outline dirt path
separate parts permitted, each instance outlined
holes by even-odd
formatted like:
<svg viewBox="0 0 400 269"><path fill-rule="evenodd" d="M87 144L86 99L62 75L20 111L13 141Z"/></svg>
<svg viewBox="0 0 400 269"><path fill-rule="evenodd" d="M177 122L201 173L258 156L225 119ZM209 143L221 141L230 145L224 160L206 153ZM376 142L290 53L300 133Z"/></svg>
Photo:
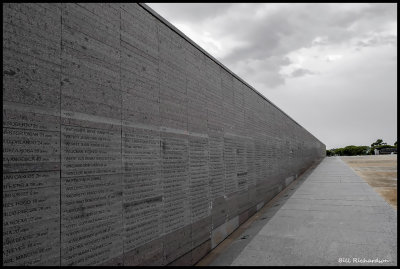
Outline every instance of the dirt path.
<svg viewBox="0 0 400 269"><path fill-rule="evenodd" d="M397 210L397 155L367 155L365 156L342 156L341 159L347 164L361 177L378 193L390 204Z"/></svg>

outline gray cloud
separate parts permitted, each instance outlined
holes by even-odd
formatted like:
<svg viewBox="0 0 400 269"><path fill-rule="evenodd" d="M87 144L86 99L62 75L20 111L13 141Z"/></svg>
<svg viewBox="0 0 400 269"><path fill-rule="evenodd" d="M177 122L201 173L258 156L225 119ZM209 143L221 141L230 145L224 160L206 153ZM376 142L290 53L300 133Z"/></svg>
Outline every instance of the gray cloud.
<svg viewBox="0 0 400 269"><path fill-rule="evenodd" d="M390 13L387 7L377 9L377 13L371 12L376 5L366 7L357 11L351 10L344 11L336 10L330 5L324 4L294 4L290 7L285 7L277 10L272 14L265 15L262 20L252 21L251 17L242 21L240 27L234 22L229 21L223 28L229 32L233 32L240 38L244 40L252 40L246 46L237 48L223 59L229 63L245 57L250 58L264 59L273 55L285 55L292 51L305 47L309 47L313 45L312 41L319 36L325 36L325 44L340 43L365 33L356 31L359 29L349 29L350 26L361 20L364 27L372 30L376 27L370 21L386 21L394 18L393 13ZM364 20L368 16L368 21Z"/></svg>
<svg viewBox="0 0 400 269"><path fill-rule="evenodd" d="M272 80L285 83L278 71L287 63L274 61L272 57L284 58L290 52L317 45L322 46L348 42L353 38L370 35L374 31L379 31L379 27L387 22L397 20L393 4L278 4L201 4L153 4L149 6L156 6L163 16L179 23L185 22L196 30L208 23L212 24L212 29L207 29L216 37L230 38L245 43L238 45L231 50L220 60L229 67L238 66L243 66L242 59L270 62L276 66L268 69L270 79L275 74L276 78ZM358 47L371 46L383 42L393 42L395 38L387 39L370 36L369 41L359 41ZM281 85L278 83L266 83L268 87ZM325 37L319 42L315 42L316 37Z"/></svg>
<svg viewBox="0 0 400 269"><path fill-rule="evenodd" d="M307 69L301 68L297 68L299 69L295 69L291 74L290 77L299 77L307 75L311 75L315 74L315 73Z"/></svg>
<svg viewBox="0 0 400 269"><path fill-rule="evenodd" d="M395 35L384 35L380 36L370 36L367 40L358 42L357 45L361 47L367 47L383 45L387 45L387 44L396 46L397 44L397 39Z"/></svg>

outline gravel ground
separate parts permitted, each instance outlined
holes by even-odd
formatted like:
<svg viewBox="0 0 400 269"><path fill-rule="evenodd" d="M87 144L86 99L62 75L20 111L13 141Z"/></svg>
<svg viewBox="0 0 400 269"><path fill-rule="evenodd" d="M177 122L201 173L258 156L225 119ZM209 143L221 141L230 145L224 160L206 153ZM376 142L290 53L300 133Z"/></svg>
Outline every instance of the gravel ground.
<svg viewBox="0 0 400 269"><path fill-rule="evenodd" d="M397 155L367 155L365 156L342 156L341 159L348 165L362 178L378 193L391 205L397 210Z"/></svg>

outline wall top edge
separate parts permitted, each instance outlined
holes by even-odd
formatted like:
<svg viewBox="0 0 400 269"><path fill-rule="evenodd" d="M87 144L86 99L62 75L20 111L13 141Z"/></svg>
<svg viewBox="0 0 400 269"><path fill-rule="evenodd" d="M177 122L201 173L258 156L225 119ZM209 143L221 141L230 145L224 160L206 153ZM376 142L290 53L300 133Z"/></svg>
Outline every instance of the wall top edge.
<svg viewBox="0 0 400 269"><path fill-rule="evenodd" d="M164 24L188 42L213 61L226 71L252 90L262 98L266 101L272 105L285 115L296 124L306 131L308 133L322 144L324 144L317 138L307 130L281 109L268 99L262 94L237 75L227 67L202 48L196 43L187 36L159 14L147 5L144 3L136 3L148 12L153 16Z"/></svg>

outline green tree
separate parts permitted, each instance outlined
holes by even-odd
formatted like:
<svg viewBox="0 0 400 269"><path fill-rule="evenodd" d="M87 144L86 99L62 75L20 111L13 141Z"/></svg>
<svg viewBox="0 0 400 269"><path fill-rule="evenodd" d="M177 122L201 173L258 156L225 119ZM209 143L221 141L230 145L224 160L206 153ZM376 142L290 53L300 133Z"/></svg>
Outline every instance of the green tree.
<svg viewBox="0 0 400 269"><path fill-rule="evenodd" d="M369 151L370 156L371 155L374 155L374 149L378 149L379 150L385 148L397 148L397 146L393 146L385 144L381 144L383 145L380 145L372 147L371 148Z"/></svg>
<svg viewBox="0 0 400 269"><path fill-rule="evenodd" d="M328 156L330 156L334 155L345 156L365 155L369 153L369 147L367 146L359 146L351 145L343 148L337 148L329 150L331 155Z"/></svg>
<svg viewBox="0 0 400 269"><path fill-rule="evenodd" d="M364 155L368 152L367 151L368 147L366 146L359 146L349 145L351 146L346 146L343 150L343 155L347 156Z"/></svg>
<svg viewBox="0 0 400 269"><path fill-rule="evenodd" d="M334 154L335 153L331 150L326 150L326 156L333 156Z"/></svg>
<svg viewBox="0 0 400 269"><path fill-rule="evenodd" d="M387 144L385 143L384 143L382 139L377 139L376 142L372 143L371 146L372 147L378 146L384 144L382 143Z"/></svg>

